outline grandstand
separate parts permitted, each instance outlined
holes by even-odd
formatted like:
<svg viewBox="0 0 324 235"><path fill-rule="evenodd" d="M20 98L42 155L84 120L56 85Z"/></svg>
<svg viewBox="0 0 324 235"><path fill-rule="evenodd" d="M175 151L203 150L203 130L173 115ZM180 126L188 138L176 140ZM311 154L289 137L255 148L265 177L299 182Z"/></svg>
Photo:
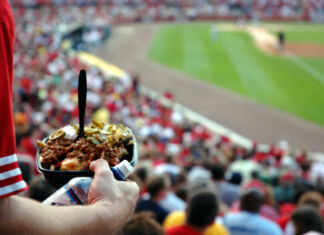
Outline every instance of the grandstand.
<svg viewBox="0 0 324 235"><path fill-rule="evenodd" d="M211 1L203 0L199 0L185 1L181 0L171 1L164 0L160 1L148 0L129 0L125 1L109 0L27 0L23 1L15 0L11 0L11 4L16 7L24 7L35 8L45 6L96 6L100 5L100 7L106 6L114 22L120 22L161 21L184 20L217 20L215 19L230 20L241 18L256 20L272 20L295 21L312 21L319 22L324 20L323 15L323 3L319 0L287 1L280 0L276 1L264 1L250 0L237 1L215 0Z"/></svg>
<svg viewBox="0 0 324 235"><path fill-rule="evenodd" d="M278 186L277 181L288 174L298 183L306 181L312 190L323 190L320 186L324 181L324 174L320 167L324 158L319 152L323 152L324 128L321 124L302 119L279 109L248 99L240 94L200 81L196 74L188 74L174 67L162 65L158 59L152 60L148 55L160 27L190 25L200 25L192 21L209 21L228 20L233 31L250 22L257 26L263 21L314 22L321 25L324 20L324 0L278 1L247 1L204 0L178 1L130 0L123 1L107 0L11 0L16 26L14 103L14 108L18 151L22 155L28 155L34 158L36 151L36 140L45 138L54 130L67 124L78 123L77 90L76 78L80 69L86 68L88 73L88 99L86 115L87 123L94 119L104 122L121 122L133 129L139 142L141 163L148 159L153 167L164 164L167 156L172 156L176 166L182 170L205 167L207 179L212 179L207 165L212 165L216 162L225 165L232 177L238 171L234 164L247 161L257 165L264 180L269 188ZM323 55L320 51L314 69L298 57L294 57L297 62L316 78L316 94L323 91L322 76ZM273 212L272 220L277 221L283 214L276 209L286 203L292 203L292 195L289 199L281 201L277 198L276 207L269 203ZM249 182L251 172L240 172L246 176L242 182ZM278 55L275 51L270 60L286 55ZM176 52L169 48L163 48L169 51L175 56ZM295 185L291 184L291 189L297 191ZM319 117L324 112L318 110ZM281 227L285 230L286 223ZM268 189L267 194L273 193Z"/></svg>

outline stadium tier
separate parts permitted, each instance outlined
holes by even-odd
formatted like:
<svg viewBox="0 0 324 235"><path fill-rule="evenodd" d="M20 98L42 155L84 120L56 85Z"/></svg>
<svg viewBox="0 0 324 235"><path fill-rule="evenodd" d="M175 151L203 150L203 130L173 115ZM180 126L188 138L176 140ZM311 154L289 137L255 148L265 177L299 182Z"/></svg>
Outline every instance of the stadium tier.
<svg viewBox="0 0 324 235"><path fill-rule="evenodd" d="M262 1L254 0L228 1L224 0L215 0L211 1L203 0L199 0L185 1L181 0L171 1L163 0L159 1L151 0L130 0L126 1L108 0L27 0L23 1L17 0L11 0L11 4L16 7L22 7L37 8L43 6L96 6L100 5L101 10L108 12L113 17L116 22L149 21L162 21L183 20L187 19L192 20L235 19L270 20L307 21L324 21L323 15L324 5L322 0L313 0L293 1L275 0L277 1L266 0Z"/></svg>

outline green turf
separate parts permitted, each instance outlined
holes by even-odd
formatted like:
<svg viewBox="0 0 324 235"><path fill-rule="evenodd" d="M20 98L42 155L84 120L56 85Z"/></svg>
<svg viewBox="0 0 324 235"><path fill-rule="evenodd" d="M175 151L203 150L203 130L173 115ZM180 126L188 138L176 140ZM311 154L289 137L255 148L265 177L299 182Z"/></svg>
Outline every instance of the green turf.
<svg viewBox="0 0 324 235"><path fill-rule="evenodd" d="M306 43L324 44L324 27L318 27L318 25L313 26L311 25L299 26L301 25L286 25L280 28L272 28L270 27L271 32L276 35L277 33L280 29L284 31L286 36L287 42Z"/></svg>
<svg viewBox="0 0 324 235"><path fill-rule="evenodd" d="M216 43L212 41L210 35L210 24L186 24L182 25L161 26L158 30L149 53L149 58L158 62L194 76L204 81L233 91L248 97L261 103L281 109L317 123L324 125L324 59L292 57L291 58L275 56L269 56L254 47L252 38L247 33L241 32L219 32Z"/></svg>
<svg viewBox="0 0 324 235"><path fill-rule="evenodd" d="M306 32L308 33L303 32L293 31L288 31L290 32L286 32L287 42L296 42L301 43L303 42L320 44L324 44L324 32Z"/></svg>

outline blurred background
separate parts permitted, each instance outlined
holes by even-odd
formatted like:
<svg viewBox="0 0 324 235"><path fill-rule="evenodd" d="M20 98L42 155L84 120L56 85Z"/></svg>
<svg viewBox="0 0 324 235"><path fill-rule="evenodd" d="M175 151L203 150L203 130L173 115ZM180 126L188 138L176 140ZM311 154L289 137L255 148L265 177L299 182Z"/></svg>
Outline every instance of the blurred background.
<svg viewBox="0 0 324 235"><path fill-rule="evenodd" d="M159 196L159 202L166 215L157 222L162 224L167 214L175 210L184 210L189 193L197 190L194 184L204 182L204 187L211 188L218 194L219 202L218 225L227 213L240 210L239 202L241 193L250 188L259 188L265 198L261 211L261 215L280 225L283 232L291 219L291 215L300 204L299 198L307 192L315 193L316 210L322 214L322 204L324 172L324 51L324 0L99 0L9 0L15 17L16 37L14 63L14 113L19 163L31 188L25 195L41 201L54 191L38 173L35 166L36 142L64 125L78 124L77 89L77 79L80 69L85 68L88 74L87 124L93 119L107 123L122 123L134 130L138 140L140 160L134 176L142 187L142 200L151 200L156 193L147 189L159 184L166 193ZM161 186L156 178L162 175L164 180Z"/></svg>

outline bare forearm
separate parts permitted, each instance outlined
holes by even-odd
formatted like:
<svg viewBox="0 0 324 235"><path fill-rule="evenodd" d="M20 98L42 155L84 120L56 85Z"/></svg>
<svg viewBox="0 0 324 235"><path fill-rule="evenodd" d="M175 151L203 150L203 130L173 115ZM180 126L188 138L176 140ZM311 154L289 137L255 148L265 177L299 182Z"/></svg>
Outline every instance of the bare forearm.
<svg viewBox="0 0 324 235"><path fill-rule="evenodd" d="M24 198L14 196L7 199L0 200L0 234L70 234L112 234L118 229L118 219L126 219L124 218L119 218L111 209L111 205L103 203L98 203L93 205L81 206L59 207L54 207L46 206L34 201Z"/></svg>
<svg viewBox="0 0 324 235"><path fill-rule="evenodd" d="M91 205L79 206L53 207L44 205L32 200L15 196L5 199L0 200L0 234L36 234L45 235L58 234L62 235L103 234L113 234L127 222L128 217L132 214L139 196L139 187L133 182L115 180L112 172L111 172L107 161L101 159L91 163L90 167L95 173L94 178L89 190L89 201Z"/></svg>

